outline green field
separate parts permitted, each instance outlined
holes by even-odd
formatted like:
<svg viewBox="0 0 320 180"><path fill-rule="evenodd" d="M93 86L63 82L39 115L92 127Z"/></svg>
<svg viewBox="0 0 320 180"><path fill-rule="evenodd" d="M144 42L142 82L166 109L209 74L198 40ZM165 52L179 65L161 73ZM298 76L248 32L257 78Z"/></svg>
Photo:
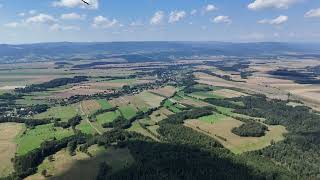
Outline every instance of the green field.
<svg viewBox="0 0 320 180"><path fill-rule="evenodd" d="M19 137L17 137L16 141L18 145L17 154L19 155L23 155L34 149L40 147L41 143L47 140L50 140L54 138L59 139L60 139L73 135L73 131L72 130L54 127L53 124L46 124L48 125L43 125L37 126L33 129L29 129L23 134Z"/></svg>
<svg viewBox="0 0 320 180"><path fill-rule="evenodd" d="M134 161L134 159L127 148L113 148L111 147L106 149L101 146L94 145L88 148L88 153L90 153L91 157L86 154L82 152L77 152L76 156L72 156L64 149L60 151L53 155L55 160L50 162L47 157L38 167L37 175L30 176L30 179L38 179L42 177L41 172L45 170L51 175L53 176L52 179L92 179L92 177L96 177L98 172L100 163L105 162L111 167L111 172L113 173L121 170L126 167L130 166Z"/></svg>
<svg viewBox="0 0 320 180"><path fill-rule="evenodd" d="M83 120L82 120L80 124L76 126L76 129L80 130L82 133L89 134L94 134L96 132L87 121Z"/></svg>
<svg viewBox="0 0 320 180"><path fill-rule="evenodd" d="M97 122L101 125L105 123L111 122L121 115L119 111L111 111L113 112L108 112L101 114L97 116Z"/></svg>
<svg viewBox="0 0 320 180"><path fill-rule="evenodd" d="M59 118L63 121L67 121L71 118L77 115L78 114L78 110L76 106L77 105L71 105L67 106L59 106L53 107L49 109L45 112L34 116L34 118L38 119L53 118Z"/></svg>
<svg viewBox="0 0 320 180"><path fill-rule="evenodd" d="M23 96L23 99L20 99L15 102L18 104L25 105L29 105L44 104L48 104L48 101L44 100L42 100L34 99L34 96Z"/></svg>
<svg viewBox="0 0 320 180"><path fill-rule="evenodd" d="M126 83L131 84L137 81L138 80L134 78L132 79L122 79L110 80L107 82L116 83Z"/></svg>
<svg viewBox="0 0 320 180"><path fill-rule="evenodd" d="M222 99L225 97L214 94L214 92L210 91L206 92L200 91L198 92L194 92L190 94L190 96L195 97L201 99L211 98Z"/></svg>
<svg viewBox="0 0 320 180"><path fill-rule="evenodd" d="M95 100L100 104L101 108L102 109L108 109L112 108L112 106L107 100L103 99L98 99L100 100Z"/></svg>
<svg viewBox="0 0 320 180"><path fill-rule="evenodd" d="M131 105L127 105L129 106L123 106L119 108L120 111L124 118L129 119L135 116L136 115L136 111L134 107Z"/></svg>
<svg viewBox="0 0 320 180"><path fill-rule="evenodd" d="M172 101L168 99L168 100L165 101L164 106L165 107L174 113L176 113L181 112L181 108L183 108L180 104L172 102Z"/></svg>
<svg viewBox="0 0 320 180"><path fill-rule="evenodd" d="M226 118L228 117L219 113L214 113L213 115L205 116L199 118L199 120L205 122L210 123L212 124L217 122L222 121Z"/></svg>

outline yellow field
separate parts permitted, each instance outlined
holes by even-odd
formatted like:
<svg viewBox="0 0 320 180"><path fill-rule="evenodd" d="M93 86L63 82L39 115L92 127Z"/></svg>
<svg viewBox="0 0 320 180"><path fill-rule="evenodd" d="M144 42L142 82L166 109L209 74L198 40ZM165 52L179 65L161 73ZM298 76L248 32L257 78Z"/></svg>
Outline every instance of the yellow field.
<svg viewBox="0 0 320 180"><path fill-rule="evenodd" d="M88 100L80 102L83 104L81 104L83 108L84 113L88 115L93 113L101 108L101 106L97 101L93 100Z"/></svg>
<svg viewBox="0 0 320 180"><path fill-rule="evenodd" d="M267 131L265 136L261 137L241 137L232 133L231 130L236 127L238 127L243 124L242 122L232 118L227 118L218 122L211 124L197 120L191 120L185 121L185 126L193 128L193 129L206 134L214 138L220 142L224 147L232 151L233 153L238 154L245 152L250 151L261 149L270 145L271 141L277 142L284 139L283 135L287 132L284 126L268 126L269 131Z"/></svg>
<svg viewBox="0 0 320 180"><path fill-rule="evenodd" d="M214 95L215 93L216 95L228 98L232 98L236 97L247 96L247 94L232 90L228 89L222 89L214 91Z"/></svg>
<svg viewBox="0 0 320 180"><path fill-rule="evenodd" d="M149 91L152 92L161 96L166 97L171 97L176 92L176 88L172 86L168 86L154 90Z"/></svg>
<svg viewBox="0 0 320 180"><path fill-rule="evenodd" d="M0 177L3 177L9 175L12 171L13 173L13 165L11 162L11 158L13 158L15 154L17 147L16 142L15 144L15 139L18 135L24 128L24 124L8 123L1 123L0 126Z"/></svg>

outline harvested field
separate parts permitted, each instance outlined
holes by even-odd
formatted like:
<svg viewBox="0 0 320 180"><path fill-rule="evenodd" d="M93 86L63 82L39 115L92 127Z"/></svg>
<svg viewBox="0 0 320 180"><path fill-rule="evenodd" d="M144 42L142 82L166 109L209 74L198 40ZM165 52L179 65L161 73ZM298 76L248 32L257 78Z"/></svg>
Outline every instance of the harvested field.
<svg viewBox="0 0 320 180"><path fill-rule="evenodd" d="M88 115L93 113L100 109L101 109L101 105L95 100L88 100L80 102L82 103L82 105L84 113Z"/></svg>
<svg viewBox="0 0 320 180"><path fill-rule="evenodd" d="M158 95L165 97L171 97L176 92L176 88L171 86L168 86L154 90L149 91L152 92Z"/></svg>
<svg viewBox="0 0 320 180"><path fill-rule="evenodd" d="M23 124L9 123L1 123L0 126L0 174L0 178L8 175L13 172L13 165L11 161L11 158L13 158L17 149L17 144L15 143L15 139L18 135L24 129L24 125Z"/></svg>
<svg viewBox="0 0 320 180"><path fill-rule="evenodd" d="M78 85L74 86L71 88L65 89L58 92L48 97L49 98L55 99L56 98L68 98L72 96L79 95L91 95L99 93L109 93L113 92L112 90L108 90L98 89L89 85L85 84L83 85Z"/></svg>
<svg viewBox="0 0 320 180"><path fill-rule="evenodd" d="M151 107L156 107L160 106L160 104L164 98L160 96L154 94L146 91L143 92L137 95L140 98L148 105Z"/></svg>
<svg viewBox="0 0 320 180"><path fill-rule="evenodd" d="M284 126L268 126L269 130L264 137L241 137L232 133L231 130L236 127L238 127L243 124L242 122L232 118L228 118L221 121L219 121L213 124L210 124L202 121L196 120L191 120L185 121L185 126L193 128L193 129L208 135L216 139L226 148L237 154L245 152L250 151L261 149L270 145L272 141L276 142L280 141L284 139L283 135L287 132Z"/></svg>
<svg viewBox="0 0 320 180"><path fill-rule="evenodd" d="M160 109L152 113L149 117L150 117L152 121L157 122L158 122L166 118L168 117L166 116L173 114L172 112L165 108L160 108Z"/></svg>
<svg viewBox="0 0 320 180"><path fill-rule="evenodd" d="M213 92L215 94L219 96L220 96L228 98L232 98L236 97L247 96L247 94L232 90L228 89L220 89L222 90L217 90Z"/></svg>

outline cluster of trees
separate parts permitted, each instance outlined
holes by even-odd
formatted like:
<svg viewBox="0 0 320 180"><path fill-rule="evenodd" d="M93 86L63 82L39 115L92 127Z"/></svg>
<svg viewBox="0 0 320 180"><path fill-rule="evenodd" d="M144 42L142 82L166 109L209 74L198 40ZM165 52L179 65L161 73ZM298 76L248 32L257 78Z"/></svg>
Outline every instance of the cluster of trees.
<svg viewBox="0 0 320 180"><path fill-rule="evenodd" d="M237 60L235 64L231 65L226 65L225 61L211 62L213 61L206 62L206 64L210 66L214 66L223 71L232 71L239 72L245 69L249 68L250 62L246 61L241 61Z"/></svg>
<svg viewBox="0 0 320 180"><path fill-rule="evenodd" d="M51 81L39 84L33 84L24 88L20 88L15 90L16 92L21 93L25 93L38 92L45 91L51 88L54 88L62 86L69 84L78 83L85 81L88 81L88 77L86 76L76 76L72 78L60 78L52 80Z"/></svg>
<svg viewBox="0 0 320 180"><path fill-rule="evenodd" d="M152 113L158 109L159 108L152 108L145 112L141 111L138 111L135 116L129 119L127 119L122 116L117 117L116 119L111 122L109 122L102 124L102 127L105 128L115 128L126 129L131 127L132 123L133 122L137 120L145 118L152 114Z"/></svg>
<svg viewBox="0 0 320 180"><path fill-rule="evenodd" d="M80 125L80 123L82 119L82 117L78 115L76 115L76 116L70 119L66 122L61 122L61 120L59 121L56 120L54 123L54 126L57 127L67 128L72 127L74 129L79 123Z"/></svg>
<svg viewBox="0 0 320 180"><path fill-rule="evenodd" d="M259 137L264 136L266 131L268 131L268 127L260 123L256 122L248 122L250 123L245 123L238 127L232 129L232 133L233 133L240 136L245 137Z"/></svg>
<svg viewBox="0 0 320 180"><path fill-rule="evenodd" d="M96 121L96 117L101 114L103 114L109 112L115 111L119 108L115 107L113 107L109 109L100 109L95 112L89 116L90 121Z"/></svg>
<svg viewBox="0 0 320 180"><path fill-rule="evenodd" d="M248 77L252 76L253 72L254 71L243 71L241 72L240 73L240 77L243 79L248 79Z"/></svg>
<svg viewBox="0 0 320 180"><path fill-rule="evenodd" d="M22 96L19 94L4 93L0 95L0 100L11 101L13 101L21 98Z"/></svg>
<svg viewBox="0 0 320 180"><path fill-rule="evenodd" d="M36 126L41 125L48 124L52 122L52 119L29 119L18 117L6 117L0 116L0 123L12 122L19 123L24 123L27 127L32 128Z"/></svg>
<svg viewBox="0 0 320 180"><path fill-rule="evenodd" d="M258 153L270 158L272 158L281 163L291 170L292 172L296 172L300 177L298 178L317 178L320 174L320 154L319 150L320 146L320 115L312 112L310 108L303 106L292 107L287 105L287 101L273 100L268 99L264 96L251 96L247 97L242 97L237 99L240 100L245 104L245 107L241 109L236 109L235 112L248 115L254 117L261 117L266 119L264 122L271 125L282 125L286 127L289 132L286 134L286 138L284 141L277 143L262 150L258 151Z"/></svg>
<svg viewBox="0 0 320 180"><path fill-rule="evenodd" d="M232 103L232 99L220 99L212 98L208 98L203 101L205 101L213 105L225 107L230 108L236 109L240 109L243 107L233 102Z"/></svg>
<svg viewBox="0 0 320 180"><path fill-rule="evenodd" d="M206 106L208 107L199 107L186 111L181 112L168 116L168 118L160 122L161 123L179 124L183 124L184 120L191 119L196 119L200 117L205 116L211 115L214 113L212 112L216 110L214 107Z"/></svg>
<svg viewBox="0 0 320 180"><path fill-rule="evenodd" d="M318 79L317 78L316 74L312 73L310 73L300 72L295 70L281 69L277 69L279 70L271 71L268 73L275 76L278 76L286 79L295 81L296 83L305 84L320 84L320 80Z"/></svg>

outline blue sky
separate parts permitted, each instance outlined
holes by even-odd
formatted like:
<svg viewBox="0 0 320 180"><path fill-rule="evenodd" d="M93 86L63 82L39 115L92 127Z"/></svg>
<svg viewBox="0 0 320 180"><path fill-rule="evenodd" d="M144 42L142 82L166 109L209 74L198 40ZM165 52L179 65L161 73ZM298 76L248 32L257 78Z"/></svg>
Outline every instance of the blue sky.
<svg viewBox="0 0 320 180"><path fill-rule="evenodd" d="M298 42L319 42L320 36L320 0L314 0L87 0L92 5L86 6L79 0L0 0L0 43L24 43L70 41L79 41L83 42L94 41L216 41L238 42L267 41Z"/></svg>

